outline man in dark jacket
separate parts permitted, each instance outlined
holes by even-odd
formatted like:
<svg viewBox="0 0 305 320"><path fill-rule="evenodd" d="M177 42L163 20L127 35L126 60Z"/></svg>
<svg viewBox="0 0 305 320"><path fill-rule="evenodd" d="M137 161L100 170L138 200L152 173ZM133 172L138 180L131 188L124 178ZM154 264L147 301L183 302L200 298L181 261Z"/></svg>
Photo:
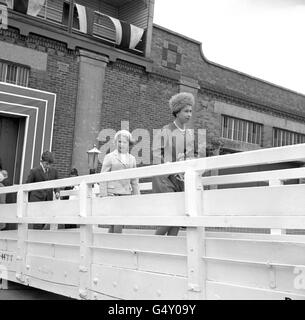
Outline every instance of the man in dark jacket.
<svg viewBox="0 0 305 320"><path fill-rule="evenodd" d="M40 165L37 167L31 170L27 179L26 183L30 183L46 181L51 180L58 179L58 173L56 169L52 167L54 160L53 154L49 151L45 151L42 155ZM53 190L57 199L59 198L59 189L44 189L42 190L35 190L30 192L29 197L29 202L46 201L53 201Z"/></svg>
<svg viewBox="0 0 305 320"><path fill-rule="evenodd" d="M49 151L44 151L41 157L41 161L39 166L32 169L31 170L27 179L25 183L30 183L39 182L58 179L58 173L56 169L52 167L54 160L53 154ZM57 200L59 197L59 189L43 189L41 190L34 190L29 193L29 202L48 201L53 201L53 191ZM33 227L40 229L45 226L36 225Z"/></svg>

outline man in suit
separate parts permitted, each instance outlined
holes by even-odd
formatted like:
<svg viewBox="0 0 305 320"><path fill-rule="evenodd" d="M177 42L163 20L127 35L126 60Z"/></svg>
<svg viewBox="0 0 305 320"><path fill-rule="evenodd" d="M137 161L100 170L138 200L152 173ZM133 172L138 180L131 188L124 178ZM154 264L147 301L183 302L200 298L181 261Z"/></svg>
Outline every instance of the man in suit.
<svg viewBox="0 0 305 320"><path fill-rule="evenodd" d="M53 154L49 151L44 151L41 157L41 161L39 166L32 169L31 170L27 179L25 183L30 183L46 181L51 180L58 179L58 173L56 169L52 167L54 160ZM55 192L56 199L58 199L60 195L59 193L59 189L44 189L40 190L34 190L29 193L29 202L48 201L53 201L53 192ZM42 229L40 228L45 226L41 225L34 225L34 228Z"/></svg>

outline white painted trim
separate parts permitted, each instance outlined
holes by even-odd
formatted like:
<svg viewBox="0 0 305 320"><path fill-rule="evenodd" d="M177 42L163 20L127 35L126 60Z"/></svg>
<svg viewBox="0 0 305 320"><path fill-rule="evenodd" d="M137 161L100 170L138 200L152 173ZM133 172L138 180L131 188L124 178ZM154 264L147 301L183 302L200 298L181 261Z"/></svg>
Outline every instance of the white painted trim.
<svg viewBox="0 0 305 320"><path fill-rule="evenodd" d="M33 166L34 158L36 143L37 131L38 117L39 111L39 107L38 109L37 107L38 111L36 114L36 119L35 123L34 136L33 143L32 154L31 169Z"/></svg>
<svg viewBox="0 0 305 320"><path fill-rule="evenodd" d="M48 100L27 96L11 93L3 91L0 91L0 93L2 93L6 95L14 96L24 98L31 100L34 100L44 102L43 106L45 115L43 127L43 133L41 147L42 152L39 153L41 153L43 152L44 146L45 130L46 122L48 107ZM31 167L33 167L34 156L34 152L32 155ZM54 111L53 113L52 123L51 127L53 127L54 117ZM35 137L34 142L35 140L35 147L36 145L36 130L35 133ZM30 107L32 106L24 105L22 106L26 106ZM38 107L34 107L37 108L38 108L38 112L40 111ZM39 116L35 117L38 118L38 117ZM55 97L56 99L56 94ZM54 107L55 109L55 104Z"/></svg>
<svg viewBox="0 0 305 320"><path fill-rule="evenodd" d="M0 91L0 93L3 93L8 95L20 97L29 99L34 100L45 102L45 119L43 131L42 146L42 152L44 149L45 129L47 114L49 106L49 100L34 97L30 96L26 96L12 93L3 91ZM54 96L54 105L50 107L53 107L53 112L51 124L50 141L50 145L49 150L52 151L52 146L53 134L55 115L56 103L57 99L57 95L54 93L33 89L30 90L32 91L39 92L53 96ZM25 89L31 89L26 87L15 85L14 86ZM8 85L7 83L4 84Z"/></svg>
<svg viewBox="0 0 305 320"><path fill-rule="evenodd" d="M30 106L26 105L22 105L15 103L8 102L4 101L0 101L0 103L11 105L18 106L22 108L35 109L36 109L35 115L36 119L35 122L34 137L33 142L32 155L31 153L32 158L31 163L31 167L33 167L34 154L35 150L36 142L36 138L37 126L38 120L39 108L37 107Z"/></svg>
<svg viewBox="0 0 305 320"><path fill-rule="evenodd" d="M0 114L3 113L8 114L12 114L27 118L26 119L26 122L24 138L23 144L22 155L21 167L20 172L19 183L22 183L23 174L24 168L24 164L26 148L26 144L28 132L28 129L29 115L17 113L16 112L12 112L2 111L0 109Z"/></svg>
<svg viewBox="0 0 305 320"><path fill-rule="evenodd" d="M20 180L19 180L21 184L22 184L24 168L25 155L26 151L26 145L28 133L29 119L29 115L27 118L26 116L25 130L23 146L22 157L22 163L20 173Z"/></svg>
<svg viewBox="0 0 305 320"><path fill-rule="evenodd" d="M22 86L9 83L5 82L0 82L1 86L3 83L3 85L12 86L24 89L25 90L33 91L35 92L39 92L49 95L54 95L56 98L56 94L51 92L40 90L28 87L26 87ZM26 96L27 98L31 98L32 97ZM34 99L38 99L39 100L38 98L34 98Z"/></svg>
<svg viewBox="0 0 305 320"><path fill-rule="evenodd" d="M14 169L13 179L13 183L14 185L15 178L16 166L17 162L18 150L18 145L20 137L20 123L19 121L18 130L17 139L15 153Z"/></svg>
<svg viewBox="0 0 305 320"><path fill-rule="evenodd" d="M51 129L50 136L50 143L49 150L52 151L53 134L54 125L55 117L55 112L57 99L57 95L55 95L54 100L53 114L52 119Z"/></svg>
<svg viewBox="0 0 305 320"><path fill-rule="evenodd" d="M244 173L213 176L202 177L202 183L205 185L219 185L241 183L255 182L268 181L273 179L277 179L281 181L284 180L303 178L305 178L305 167L300 168L284 169L264 171Z"/></svg>
<svg viewBox="0 0 305 320"><path fill-rule="evenodd" d="M0 92L1 93L5 95L15 96L32 100L40 101L44 103L43 105L45 116L44 115L43 134L41 144L41 152L45 151L44 150L44 145L46 130L46 124L47 116L49 105L49 100L39 98L35 97L22 95L9 92L1 91ZM56 102L57 97L56 94L39 90L38 90L16 85L12 85L14 86L26 90L30 89L32 91L39 92L52 96L54 96L54 103L53 108L52 117L50 125L50 152L52 148L53 134L55 116ZM36 143L36 135L37 127L36 125L35 131L34 143L33 145L34 149L33 150L35 151ZM39 113L39 109L41 108L26 105L22 105L22 106L31 108L37 108ZM31 167L33 167L34 159L34 151L32 154ZM36 123L37 125L37 123L38 115L36 115ZM6 83L2 83L9 86L10 84ZM6 103L8 102L3 102Z"/></svg>

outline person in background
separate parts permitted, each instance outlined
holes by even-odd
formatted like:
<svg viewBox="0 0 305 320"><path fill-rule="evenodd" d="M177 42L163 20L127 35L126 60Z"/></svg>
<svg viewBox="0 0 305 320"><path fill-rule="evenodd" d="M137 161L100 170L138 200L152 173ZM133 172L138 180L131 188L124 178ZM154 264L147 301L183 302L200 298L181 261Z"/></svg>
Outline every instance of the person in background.
<svg viewBox="0 0 305 320"><path fill-rule="evenodd" d="M132 168L136 168L136 160L134 156L129 153L130 146L134 143L131 135L129 131L125 130L121 130L116 133L114 137L115 150L112 152L106 155L103 161L101 172L106 172ZM103 182L100 183L100 197L113 196L122 196L134 194L134 195L139 194L139 186L138 179L124 179L122 180ZM114 225L109 227L109 233L122 233L123 226L119 225Z"/></svg>
<svg viewBox="0 0 305 320"><path fill-rule="evenodd" d="M191 93L181 92L171 97L169 101L169 105L171 112L174 117L174 121L166 125L162 128L157 136L153 141L153 158L154 164L187 160L191 159L197 156L197 151L195 147L195 141L192 129L187 129L186 126L190 120L192 115L192 109L196 103L194 97ZM171 174L173 175L156 176L152 178L153 193L182 192L184 191L184 177L180 174ZM176 236L179 231L179 227L163 226L158 228L155 234L158 235L163 235Z"/></svg>
<svg viewBox="0 0 305 320"><path fill-rule="evenodd" d="M72 168L70 172L70 173L69 177L74 178L72 177L77 177L78 175L78 170L76 168ZM67 190L77 190L79 189L78 186L67 186L63 189L66 191ZM63 200L76 199L77 197L73 195L69 196L64 196L60 198Z"/></svg>
<svg viewBox="0 0 305 320"><path fill-rule="evenodd" d="M40 165L32 169L31 170L27 178L26 183L32 183L45 181L58 179L58 173L56 169L52 167L54 161L54 157L51 151L44 151L41 157ZM54 189L50 189L34 190L29 193L29 202L48 201L53 201L55 192L55 199L59 199L60 194L58 188ZM34 229L48 228L46 225L34 225Z"/></svg>

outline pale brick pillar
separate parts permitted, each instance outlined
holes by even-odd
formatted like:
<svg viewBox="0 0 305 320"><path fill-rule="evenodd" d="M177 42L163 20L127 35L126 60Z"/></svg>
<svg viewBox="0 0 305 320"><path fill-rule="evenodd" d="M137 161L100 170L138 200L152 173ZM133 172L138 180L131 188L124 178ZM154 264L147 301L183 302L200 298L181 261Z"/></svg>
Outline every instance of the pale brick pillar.
<svg viewBox="0 0 305 320"><path fill-rule="evenodd" d="M101 129L100 127L103 96L103 87L106 67L108 62L108 58L104 56L92 53L85 50L79 50L79 67L78 90L76 109L76 113L72 162L72 167L78 168L79 174L88 174L88 159L86 151L92 148L93 144L97 144L97 136Z"/></svg>

